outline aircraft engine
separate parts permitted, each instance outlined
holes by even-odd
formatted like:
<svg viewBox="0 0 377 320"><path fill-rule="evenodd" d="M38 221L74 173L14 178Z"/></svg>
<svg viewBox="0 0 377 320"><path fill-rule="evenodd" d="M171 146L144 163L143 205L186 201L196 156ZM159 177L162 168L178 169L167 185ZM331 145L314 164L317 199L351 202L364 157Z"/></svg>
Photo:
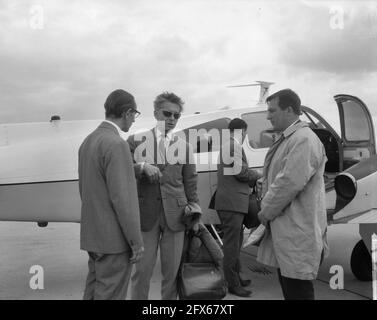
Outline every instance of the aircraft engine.
<svg viewBox="0 0 377 320"><path fill-rule="evenodd" d="M335 188L337 196L335 209L334 222L338 222L336 220L351 219L369 211L377 208L377 192L376 188L377 184L377 154L360 162L341 173L335 178ZM362 221L357 222L362 224Z"/></svg>

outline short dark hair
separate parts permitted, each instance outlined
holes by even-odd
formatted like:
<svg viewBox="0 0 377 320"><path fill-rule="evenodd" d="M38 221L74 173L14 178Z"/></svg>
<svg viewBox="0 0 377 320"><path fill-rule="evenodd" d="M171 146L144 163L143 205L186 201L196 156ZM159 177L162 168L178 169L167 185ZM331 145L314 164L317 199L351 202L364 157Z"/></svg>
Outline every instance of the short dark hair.
<svg viewBox="0 0 377 320"><path fill-rule="evenodd" d="M247 123L243 120L239 118L233 118L229 123L228 127L232 133L235 129L247 129Z"/></svg>
<svg viewBox="0 0 377 320"><path fill-rule="evenodd" d="M110 117L120 118L124 112L131 108L136 110L136 103L134 97L129 93L124 90L120 89L117 89L110 93L106 100L104 105L106 118L112 116Z"/></svg>
<svg viewBox="0 0 377 320"><path fill-rule="evenodd" d="M184 101L178 96L176 94L169 92L166 91L161 94L157 96L154 102L154 109L157 110L161 108L162 103L167 101L168 102L176 104L180 107L180 112L184 111L183 110Z"/></svg>
<svg viewBox="0 0 377 320"><path fill-rule="evenodd" d="M266 99L266 103L271 101L276 98L278 99L278 106L283 110L287 109L288 107L292 107L293 110L295 114L299 115L302 113L301 110L301 101L299 97L293 90L289 89L283 89L271 95Z"/></svg>

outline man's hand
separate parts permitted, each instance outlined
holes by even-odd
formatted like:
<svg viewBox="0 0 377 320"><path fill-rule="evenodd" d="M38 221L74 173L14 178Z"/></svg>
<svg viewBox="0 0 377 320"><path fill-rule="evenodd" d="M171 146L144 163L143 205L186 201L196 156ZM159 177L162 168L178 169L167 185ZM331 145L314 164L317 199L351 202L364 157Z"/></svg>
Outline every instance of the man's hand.
<svg viewBox="0 0 377 320"><path fill-rule="evenodd" d="M130 263L132 264L136 263L140 260L142 256L144 251L144 247L142 246L140 247L132 247L132 255L130 259Z"/></svg>
<svg viewBox="0 0 377 320"><path fill-rule="evenodd" d="M143 171L151 183L155 183L159 182L160 178L162 177L162 173L160 172L159 168L150 164L146 163L144 165Z"/></svg>
<svg viewBox="0 0 377 320"><path fill-rule="evenodd" d="M199 222L197 222L192 226L191 230L192 229L195 234L197 234L199 230Z"/></svg>
<svg viewBox="0 0 377 320"><path fill-rule="evenodd" d="M263 224L265 226L267 226L268 220L261 214L262 212L261 210L258 214L258 217L262 225Z"/></svg>

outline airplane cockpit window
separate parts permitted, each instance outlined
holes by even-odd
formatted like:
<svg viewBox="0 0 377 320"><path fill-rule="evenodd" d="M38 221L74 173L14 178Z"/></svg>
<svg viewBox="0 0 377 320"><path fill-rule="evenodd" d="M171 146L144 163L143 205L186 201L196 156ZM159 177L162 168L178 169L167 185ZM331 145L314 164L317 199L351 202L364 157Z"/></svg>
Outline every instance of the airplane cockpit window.
<svg viewBox="0 0 377 320"><path fill-rule="evenodd" d="M215 151L219 151L221 144L221 129L227 129L229 124L230 120L229 118L221 118L215 120L203 123L183 130L188 141L193 144L194 153L199 153ZM190 134L192 135L190 138Z"/></svg>
<svg viewBox="0 0 377 320"><path fill-rule="evenodd" d="M267 114L266 110L261 112L257 112L244 114L240 117L248 124L248 137L250 146L255 149L265 148L269 148L273 143L276 139L277 135L277 131L274 131L269 120L267 120Z"/></svg>
<svg viewBox="0 0 377 320"><path fill-rule="evenodd" d="M342 102L344 114L345 126L345 139L348 141L366 141L370 140L370 132L368 123L367 118L364 113L361 106L355 102L350 100L349 100Z"/></svg>

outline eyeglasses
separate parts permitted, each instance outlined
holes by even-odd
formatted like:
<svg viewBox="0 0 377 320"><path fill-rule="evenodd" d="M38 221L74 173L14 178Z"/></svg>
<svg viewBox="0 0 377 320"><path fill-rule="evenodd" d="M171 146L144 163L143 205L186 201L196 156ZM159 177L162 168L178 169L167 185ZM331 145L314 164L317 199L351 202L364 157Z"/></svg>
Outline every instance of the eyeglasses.
<svg viewBox="0 0 377 320"><path fill-rule="evenodd" d="M124 112L126 113L128 110L131 110L134 114L135 119L139 117L141 113L139 111L132 107L129 107L126 112L125 110Z"/></svg>
<svg viewBox="0 0 377 320"><path fill-rule="evenodd" d="M135 119L139 117L141 114L142 113L137 110L133 108L131 108L133 111L135 115Z"/></svg>
<svg viewBox="0 0 377 320"><path fill-rule="evenodd" d="M174 119L178 120L181 116L181 113L175 113L163 110L162 111L163 115L168 118L170 118L173 114L174 118Z"/></svg>

